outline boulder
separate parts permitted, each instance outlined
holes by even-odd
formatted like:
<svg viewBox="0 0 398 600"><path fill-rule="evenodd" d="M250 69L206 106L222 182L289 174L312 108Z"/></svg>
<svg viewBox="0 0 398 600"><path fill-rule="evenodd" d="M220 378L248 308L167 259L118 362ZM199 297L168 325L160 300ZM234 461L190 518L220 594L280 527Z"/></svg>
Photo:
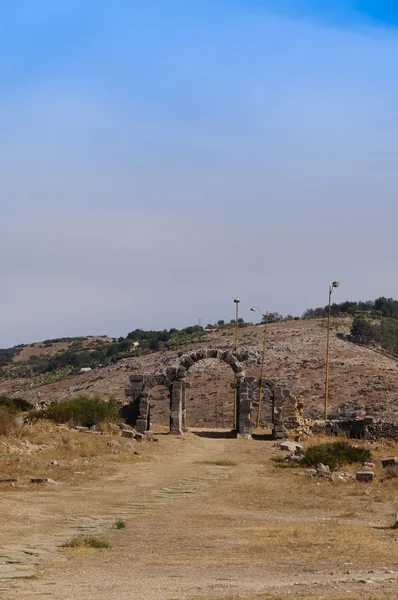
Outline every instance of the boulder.
<svg viewBox="0 0 398 600"><path fill-rule="evenodd" d="M289 441L285 441L281 443L280 442L279 446L281 450L287 451L295 453L302 453L304 450L304 446L301 444L297 442Z"/></svg>
<svg viewBox="0 0 398 600"><path fill-rule="evenodd" d="M135 436L135 432L131 430L124 429L123 431L122 429L122 437L129 438L134 438Z"/></svg>
<svg viewBox="0 0 398 600"><path fill-rule="evenodd" d="M362 482L371 482L373 481L375 476L373 471L360 471L356 473L356 480Z"/></svg>

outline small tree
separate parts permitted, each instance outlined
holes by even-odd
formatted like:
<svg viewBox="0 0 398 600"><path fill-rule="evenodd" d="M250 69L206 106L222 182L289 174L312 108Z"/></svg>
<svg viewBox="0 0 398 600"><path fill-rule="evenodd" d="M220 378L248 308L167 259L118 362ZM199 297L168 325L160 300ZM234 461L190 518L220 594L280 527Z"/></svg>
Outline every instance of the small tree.
<svg viewBox="0 0 398 600"><path fill-rule="evenodd" d="M354 318L351 329L351 335L352 339L356 342L365 344L369 343L375 339L375 329L369 320L362 316Z"/></svg>

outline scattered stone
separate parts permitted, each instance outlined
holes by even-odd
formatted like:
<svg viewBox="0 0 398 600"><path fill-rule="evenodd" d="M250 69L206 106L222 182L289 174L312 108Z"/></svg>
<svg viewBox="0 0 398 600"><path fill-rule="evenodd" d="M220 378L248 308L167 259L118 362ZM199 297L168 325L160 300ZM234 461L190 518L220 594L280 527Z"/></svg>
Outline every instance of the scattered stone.
<svg viewBox="0 0 398 600"><path fill-rule="evenodd" d="M356 473L356 480L362 482L369 482L373 481L375 476L373 471L360 471Z"/></svg>
<svg viewBox="0 0 398 600"><path fill-rule="evenodd" d="M17 483L19 480L16 478L2 478L1 480L0 478L0 483Z"/></svg>
<svg viewBox="0 0 398 600"><path fill-rule="evenodd" d="M138 441L143 441L145 439L145 435L141 433L136 433L133 437Z"/></svg>
<svg viewBox="0 0 398 600"><path fill-rule="evenodd" d="M58 464L58 461L54 460L52 462L51 460L51 465L56 466L58 466L59 462Z"/></svg>
<svg viewBox="0 0 398 600"><path fill-rule="evenodd" d="M111 447L122 447L133 448L133 444L131 442L125 441L119 441L111 440L107 442L107 445Z"/></svg>
<svg viewBox="0 0 398 600"><path fill-rule="evenodd" d="M74 426L70 428L72 429L70 430L74 431L85 432L89 431L89 429L88 427L80 426Z"/></svg>
<svg viewBox="0 0 398 600"><path fill-rule="evenodd" d="M287 451L295 453L302 453L304 449L303 445L297 442L289 441L285 441L281 443L280 442L279 446L281 450Z"/></svg>
<svg viewBox="0 0 398 600"><path fill-rule="evenodd" d="M122 437L129 438L135 438L134 431L128 430L122 430Z"/></svg>
<svg viewBox="0 0 398 600"><path fill-rule="evenodd" d="M316 465L316 473L319 475L330 475L331 473L330 467L321 463L320 463Z"/></svg>
<svg viewBox="0 0 398 600"><path fill-rule="evenodd" d="M117 433L121 432L120 431L120 426L116 424L110 423L108 423L108 429Z"/></svg>
<svg viewBox="0 0 398 600"><path fill-rule="evenodd" d="M364 462L362 466L363 466L364 469L373 469L375 467L375 463L371 462Z"/></svg>
<svg viewBox="0 0 398 600"><path fill-rule="evenodd" d="M59 484L55 481L49 478L31 478L30 481L31 483L38 484L45 483L51 485L57 485Z"/></svg>
<svg viewBox="0 0 398 600"><path fill-rule="evenodd" d="M391 466L397 466L398 464L398 458L396 457L388 457L381 460L383 468L385 468Z"/></svg>

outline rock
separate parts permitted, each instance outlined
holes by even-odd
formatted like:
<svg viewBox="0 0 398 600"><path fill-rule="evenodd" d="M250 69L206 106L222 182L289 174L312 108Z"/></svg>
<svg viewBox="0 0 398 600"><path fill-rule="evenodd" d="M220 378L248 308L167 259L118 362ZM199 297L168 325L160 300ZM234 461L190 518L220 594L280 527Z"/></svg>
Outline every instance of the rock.
<svg viewBox="0 0 398 600"><path fill-rule="evenodd" d="M363 465L362 465L364 469L373 469L375 467L375 463L369 462L364 462Z"/></svg>
<svg viewBox="0 0 398 600"><path fill-rule="evenodd" d="M316 465L316 471L318 475L321 474L330 475L331 473L330 467L321 463L320 463Z"/></svg>
<svg viewBox="0 0 398 600"><path fill-rule="evenodd" d="M279 446L281 450L287 451L295 453L302 453L304 449L303 445L297 442L289 441L285 441L281 443L280 442Z"/></svg>
<svg viewBox="0 0 398 600"><path fill-rule="evenodd" d="M41 483L45 483L51 485L58 485L57 482L49 478L31 478L29 482L37 484Z"/></svg>
<svg viewBox="0 0 398 600"><path fill-rule="evenodd" d="M122 437L129 438L134 438L135 436L133 431L124 429L123 431L122 429Z"/></svg>
<svg viewBox="0 0 398 600"><path fill-rule="evenodd" d="M141 433L137 433L133 436L137 441L141 441L145 439L145 435Z"/></svg>
<svg viewBox="0 0 398 600"><path fill-rule="evenodd" d="M388 457L381 460L383 468L385 468L391 466L397 466L398 464L398 458L396 457Z"/></svg>
<svg viewBox="0 0 398 600"><path fill-rule="evenodd" d="M70 428L72 429L70 430L82 432L86 432L90 430L89 429L88 427L78 426L74 426Z"/></svg>
<svg viewBox="0 0 398 600"><path fill-rule="evenodd" d="M117 433L119 433L120 429L121 428L117 425L112 423L108 423L108 429Z"/></svg>
<svg viewBox="0 0 398 600"><path fill-rule="evenodd" d="M373 481L375 476L373 471L360 471L356 473L356 480L362 482L369 482Z"/></svg>
<svg viewBox="0 0 398 600"><path fill-rule="evenodd" d="M107 442L107 445L111 447L122 447L133 448L133 444L131 442L125 441L119 441L111 440Z"/></svg>
<svg viewBox="0 0 398 600"><path fill-rule="evenodd" d="M0 483L17 483L19 480L16 478L2 478L1 480L0 478Z"/></svg>
<svg viewBox="0 0 398 600"><path fill-rule="evenodd" d="M290 454L292 455L288 455L284 460L286 462L297 462L301 460L300 457L294 454Z"/></svg>
<svg viewBox="0 0 398 600"><path fill-rule="evenodd" d="M55 460L53 460L52 462L51 460L51 465L56 466L58 466L59 463Z"/></svg>

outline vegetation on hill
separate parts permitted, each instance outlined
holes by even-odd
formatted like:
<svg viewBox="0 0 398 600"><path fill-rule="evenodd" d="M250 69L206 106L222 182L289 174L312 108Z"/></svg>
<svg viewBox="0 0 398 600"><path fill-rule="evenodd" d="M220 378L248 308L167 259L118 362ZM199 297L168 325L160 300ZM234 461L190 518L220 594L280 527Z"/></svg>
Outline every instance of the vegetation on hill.
<svg viewBox="0 0 398 600"><path fill-rule="evenodd" d="M398 301L392 298L380 297L373 301L358 301L360 302L347 301L337 304L335 303L331 305L331 315L335 317L349 316L353 318L351 329L351 341L366 345L379 346L384 350L392 354L398 354ZM304 319L327 317L328 311L328 306L311 309L307 309L303 315Z"/></svg>
<svg viewBox="0 0 398 600"><path fill-rule="evenodd" d="M26 360L16 363L12 360L17 353L14 348L3 351L4 360L0 367L0 379L13 378L20 378L29 380L29 385L44 385L64 378L79 372L83 368L93 368L100 367L115 363L124 358L143 355L156 351L173 349L185 344L198 342L203 338L204 330L201 326L192 326L180 330L174 329L158 331L146 331L142 329L137 329L129 333L126 338L121 337L112 341L98 338L90 341L83 337L77 338L60 338L44 342L43 346L48 347L58 342L65 341L71 342L68 348L49 355L33 355Z"/></svg>
<svg viewBox="0 0 398 600"><path fill-rule="evenodd" d="M365 315L372 318L389 318L398 319L398 301L391 298L380 297L373 301L361 301L357 302L351 301L345 301L341 303L333 303L331 306L331 316L354 316ZM328 306L323 307L309 308L303 313L303 318L313 318L326 317L328 314Z"/></svg>

